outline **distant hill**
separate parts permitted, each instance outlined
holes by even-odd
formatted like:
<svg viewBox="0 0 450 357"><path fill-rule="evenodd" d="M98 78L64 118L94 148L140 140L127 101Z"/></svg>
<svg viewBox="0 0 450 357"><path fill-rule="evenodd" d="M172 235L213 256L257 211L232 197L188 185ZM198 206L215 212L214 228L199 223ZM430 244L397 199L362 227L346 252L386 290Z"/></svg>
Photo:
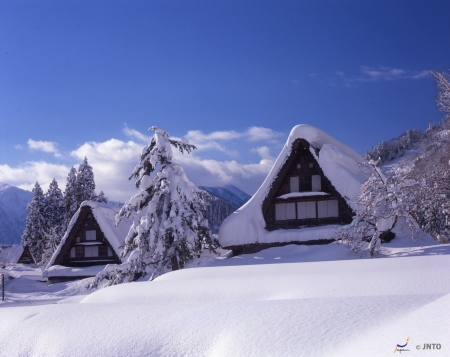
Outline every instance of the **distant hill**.
<svg viewBox="0 0 450 357"><path fill-rule="evenodd" d="M227 185L222 187L210 187L200 186L199 188L208 192L212 196L223 200L232 203L234 210L239 208L249 200L252 197L238 188L232 185Z"/></svg>
<svg viewBox="0 0 450 357"><path fill-rule="evenodd" d="M32 199L32 193L28 191L0 182L0 244L20 244L23 231L25 228L27 213L26 208L28 204Z"/></svg>

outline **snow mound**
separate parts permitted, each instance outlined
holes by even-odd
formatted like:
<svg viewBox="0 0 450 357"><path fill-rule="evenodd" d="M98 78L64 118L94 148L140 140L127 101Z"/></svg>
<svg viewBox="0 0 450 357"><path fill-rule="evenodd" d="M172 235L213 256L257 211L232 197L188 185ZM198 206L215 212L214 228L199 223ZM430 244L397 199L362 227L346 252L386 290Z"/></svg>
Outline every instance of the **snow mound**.
<svg viewBox="0 0 450 357"><path fill-rule="evenodd" d="M361 186L367 179L368 175L359 170L359 165L364 159L351 148L340 142L321 130L310 125L302 124L294 127L291 132L286 143L265 180L258 190L247 203L227 218L222 224L219 231L219 242L224 247L248 244L299 241L318 239L330 239L334 234L335 228L328 226L318 228L279 230L268 232L265 228L265 222L262 212L262 204L279 172L292 150L292 145L296 139L304 139L310 143L310 150L324 173L338 192L344 197L350 206L355 209L354 198L359 195Z"/></svg>
<svg viewBox="0 0 450 357"><path fill-rule="evenodd" d="M80 304L78 297L61 304L5 308L1 309L0 337L2 341L1 356L240 356L359 356L374 357L391 355L396 345L405 343L406 336L410 336L409 350L414 354L415 346L430 342L440 343L443 349L450 345L450 275L443 272L443 267L450 267L450 255L400 258L360 260L188 269L166 274L151 282L132 283L107 288L85 297ZM440 353L432 355L446 355L446 349Z"/></svg>

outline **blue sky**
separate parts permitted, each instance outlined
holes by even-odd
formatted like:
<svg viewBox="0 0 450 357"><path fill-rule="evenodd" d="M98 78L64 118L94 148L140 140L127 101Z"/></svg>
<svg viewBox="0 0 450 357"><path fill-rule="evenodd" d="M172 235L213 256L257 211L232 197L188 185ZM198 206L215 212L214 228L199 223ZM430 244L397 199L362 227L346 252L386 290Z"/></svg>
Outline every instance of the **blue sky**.
<svg viewBox="0 0 450 357"><path fill-rule="evenodd" d="M0 1L0 181L30 189L37 179L45 188L54 176L63 188L70 165L78 165L86 154L94 169L98 188L114 199L126 199L134 188L126 180L137 160L151 125L160 126L176 137L185 136L200 147L193 157L181 159L189 176L197 185L219 185L231 183L252 194L261 183L293 126L302 123L315 125L362 153L378 142L397 136L409 128L426 128L429 121L439 121L442 117L435 107L435 84L428 74L431 69L442 70L450 68L450 1L213 1Z"/></svg>

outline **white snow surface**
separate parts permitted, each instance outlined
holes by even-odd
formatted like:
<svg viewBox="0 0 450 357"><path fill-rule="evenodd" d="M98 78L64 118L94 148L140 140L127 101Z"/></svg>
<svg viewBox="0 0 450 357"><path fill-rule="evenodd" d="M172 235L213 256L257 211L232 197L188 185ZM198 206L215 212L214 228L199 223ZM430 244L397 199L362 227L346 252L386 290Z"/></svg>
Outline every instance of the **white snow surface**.
<svg viewBox="0 0 450 357"><path fill-rule="evenodd" d="M294 241L303 240L305 235L310 229L290 229L288 234L283 230L268 232L265 228L265 222L262 212L262 204L279 172L291 152L293 143L296 139L303 138L311 144L311 152L315 157L324 173L336 189L347 201L351 207L356 209L354 199L360 194L361 186L369 176L360 170L358 165L364 160L358 153L321 130L310 125L302 124L294 127L291 132L286 143L265 180L258 190L247 203L227 218L222 224L219 230L219 241L223 247L247 244L262 243L285 242L287 235ZM322 233L335 231L331 228L324 229ZM320 239L330 239L331 235L323 235ZM318 157L313 149L319 149ZM296 235L300 239L295 239Z"/></svg>
<svg viewBox="0 0 450 357"><path fill-rule="evenodd" d="M319 196L324 196L329 195L331 194L324 192L293 192L285 194L284 194L276 198L283 199L285 199L297 197Z"/></svg>
<svg viewBox="0 0 450 357"><path fill-rule="evenodd" d="M404 344L409 335L409 356L425 355L414 346L426 343L441 343L441 351L425 351L432 356L447 356L450 348L450 275L445 273L450 267L450 244L421 246L404 237L398 237L382 249L381 258L361 259L349 254L345 246L333 243L325 246L299 246L291 245L227 259L208 259L196 262L209 265L197 268L185 269L160 276L152 282L139 282L110 287L95 292L83 298L75 297L63 300L60 304L10 307L1 308L0 338L2 342L0 356L288 356L356 356L375 357L392 355L397 344ZM421 244L433 243L426 238Z"/></svg>
<svg viewBox="0 0 450 357"><path fill-rule="evenodd" d="M59 265L55 265L48 268L43 272L42 276L43 278L52 277L62 277L60 276L69 277L92 277L98 274L102 270L104 269L106 265L100 265L84 267L67 267Z"/></svg>
<svg viewBox="0 0 450 357"><path fill-rule="evenodd" d="M91 201L85 201L81 203L80 207L72 218L60 244L47 265L47 269L53 265L55 260L67 238L79 215L83 207L87 206L91 207L94 216L100 228L107 239L118 256L120 256L122 251L120 247L123 243L132 223L131 219L124 217L116 228L115 223L115 217L121 208L119 206Z"/></svg>

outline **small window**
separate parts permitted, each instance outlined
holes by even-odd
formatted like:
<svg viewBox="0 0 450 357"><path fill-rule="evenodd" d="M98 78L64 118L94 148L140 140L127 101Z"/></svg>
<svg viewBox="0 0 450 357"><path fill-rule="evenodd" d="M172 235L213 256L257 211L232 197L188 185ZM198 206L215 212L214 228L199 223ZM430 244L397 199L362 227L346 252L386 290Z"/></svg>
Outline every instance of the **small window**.
<svg viewBox="0 0 450 357"><path fill-rule="evenodd" d="M328 203L328 216L331 217L339 217L339 205L337 200L329 200Z"/></svg>
<svg viewBox="0 0 450 357"><path fill-rule="evenodd" d="M113 253L110 247L108 246L107 250L108 252L108 257L112 257L113 255Z"/></svg>
<svg viewBox="0 0 450 357"><path fill-rule="evenodd" d="M301 164L297 164L297 169L300 169L301 168Z"/></svg>
<svg viewBox="0 0 450 357"><path fill-rule="evenodd" d="M309 168L313 168L313 163L309 163Z"/></svg>
<svg viewBox="0 0 450 357"><path fill-rule="evenodd" d="M99 255L99 251L98 246L86 246L85 249L85 257L98 257Z"/></svg>
<svg viewBox="0 0 450 357"><path fill-rule="evenodd" d="M280 204L275 204L275 212L276 220L285 220L286 218L285 204L283 203L278 203Z"/></svg>
<svg viewBox="0 0 450 357"><path fill-rule="evenodd" d="M298 202L297 205L297 218L300 219L307 219L316 218L316 202L314 201L310 201L308 202Z"/></svg>
<svg viewBox="0 0 450 357"><path fill-rule="evenodd" d="M323 218L328 217L328 205L327 201L318 201L317 205L318 207L318 218Z"/></svg>
<svg viewBox="0 0 450 357"><path fill-rule="evenodd" d="M89 241L95 241L96 239L96 231L94 230L88 230L90 231L86 231L86 240Z"/></svg>
<svg viewBox="0 0 450 357"><path fill-rule="evenodd" d="M296 219L296 212L295 203L286 203L286 218L287 220L292 219Z"/></svg>
<svg viewBox="0 0 450 357"><path fill-rule="evenodd" d="M339 205L337 200L329 200L325 201L319 201L318 204L318 218L333 217L339 217Z"/></svg>
<svg viewBox="0 0 450 357"><path fill-rule="evenodd" d="M321 190L321 179L320 175L312 175L312 191L315 192L320 192Z"/></svg>
<svg viewBox="0 0 450 357"><path fill-rule="evenodd" d="M290 177L290 192L299 192L299 177L297 176L295 177Z"/></svg>
<svg viewBox="0 0 450 357"><path fill-rule="evenodd" d="M80 237L78 237L80 236L76 237L76 242L80 242Z"/></svg>
<svg viewBox="0 0 450 357"><path fill-rule="evenodd" d="M76 258L76 248L74 247L72 247L70 251L70 258Z"/></svg>

